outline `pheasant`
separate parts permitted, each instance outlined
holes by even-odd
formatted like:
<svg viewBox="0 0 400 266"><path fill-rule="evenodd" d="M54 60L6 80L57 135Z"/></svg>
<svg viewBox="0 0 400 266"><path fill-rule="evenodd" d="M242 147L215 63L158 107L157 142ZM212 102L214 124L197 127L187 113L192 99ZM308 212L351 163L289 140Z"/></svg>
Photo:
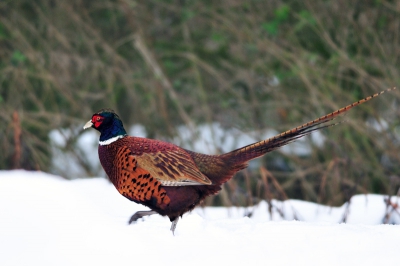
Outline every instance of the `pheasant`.
<svg viewBox="0 0 400 266"><path fill-rule="evenodd" d="M92 127L100 132L98 151L100 162L109 178L120 194L132 201L145 205L152 210L136 212L130 219L129 224L147 215L158 214L169 217L172 223L170 230L174 233L178 220L185 213L192 210L208 196L216 194L221 190L221 185L233 177L235 173L247 167L249 161L272 151L314 131L338 124L329 122L352 108L395 88L391 88L372 95L331 113L265 140L260 141L221 155L209 155L193 152L170 143L157 140L138 137L128 136L120 118L112 109L103 109L95 113L90 120L84 125L84 129Z"/></svg>

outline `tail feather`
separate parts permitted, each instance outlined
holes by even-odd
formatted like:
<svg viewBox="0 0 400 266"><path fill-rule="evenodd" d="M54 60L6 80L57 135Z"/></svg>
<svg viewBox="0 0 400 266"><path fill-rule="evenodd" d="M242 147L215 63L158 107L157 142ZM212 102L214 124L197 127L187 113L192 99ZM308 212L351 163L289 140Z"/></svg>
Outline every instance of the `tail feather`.
<svg viewBox="0 0 400 266"><path fill-rule="evenodd" d="M340 109L309 122L302 125L279 134L271 138L254 143L222 155L224 157L239 169L245 168L248 161L256 158L285 145L295 140L311 133L314 131L337 125L342 122L326 124L339 116L345 113L354 107L364 103L386 92L396 89L397 88L393 87L367 97Z"/></svg>

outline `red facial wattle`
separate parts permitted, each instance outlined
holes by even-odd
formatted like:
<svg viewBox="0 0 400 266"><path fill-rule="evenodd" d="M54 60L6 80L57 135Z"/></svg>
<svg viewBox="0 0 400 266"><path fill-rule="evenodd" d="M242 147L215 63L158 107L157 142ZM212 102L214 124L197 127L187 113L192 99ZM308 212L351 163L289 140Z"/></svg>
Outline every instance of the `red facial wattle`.
<svg viewBox="0 0 400 266"><path fill-rule="evenodd" d="M99 116L100 115L96 115L92 117L92 122L95 128L97 128L101 125L103 121L103 117Z"/></svg>

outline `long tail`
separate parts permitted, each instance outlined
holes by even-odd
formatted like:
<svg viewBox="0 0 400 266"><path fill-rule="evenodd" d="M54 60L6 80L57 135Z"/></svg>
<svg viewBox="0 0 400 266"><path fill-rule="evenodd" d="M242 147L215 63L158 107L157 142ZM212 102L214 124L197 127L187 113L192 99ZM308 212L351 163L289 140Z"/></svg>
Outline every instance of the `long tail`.
<svg viewBox="0 0 400 266"><path fill-rule="evenodd" d="M340 115L345 113L354 107L364 103L386 92L396 89L397 88L393 87L367 97L331 113L292 129L279 134L271 138L257 142L222 155L225 159L229 161L234 165L236 169L242 169L246 167L249 160L259 157L267 153L285 145L295 140L311 133L314 131L339 124L341 122L335 123L328 123Z"/></svg>

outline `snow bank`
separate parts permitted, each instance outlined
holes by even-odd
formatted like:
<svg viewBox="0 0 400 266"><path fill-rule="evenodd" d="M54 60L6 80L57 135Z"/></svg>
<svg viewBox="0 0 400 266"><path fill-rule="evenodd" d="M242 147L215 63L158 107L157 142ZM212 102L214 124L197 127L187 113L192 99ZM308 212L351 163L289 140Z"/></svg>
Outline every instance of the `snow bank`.
<svg viewBox="0 0 400 266"><path fill-rule="evenodd" d="M175 265L214 265L219 264L242 265L398 265L400 230L399 225L384 225L380 224L386 211L383 195L360 195L353 198L349 208L348 224L340 224L346 206L332 208L311 203L293 200L283 202L273 201L274 207L283 210L284 218L275 210L270 217L265 202L251 208L197 208L190 214L186 215L178 223L175 237L169 230L169 219L155 215L133 225L127 226L127 220L134 212L145 208L127 200L120 195L107 180L101 178L69 181L45 173L18 171L0 171L0 265L131 265L152 264ZM398 210L391 213L391 223L399 223ZM243 217L244 212L252 211L251 218ZM303 221L290 221L295 216ZM392 203L400 199L392 197Z"/></svg>

